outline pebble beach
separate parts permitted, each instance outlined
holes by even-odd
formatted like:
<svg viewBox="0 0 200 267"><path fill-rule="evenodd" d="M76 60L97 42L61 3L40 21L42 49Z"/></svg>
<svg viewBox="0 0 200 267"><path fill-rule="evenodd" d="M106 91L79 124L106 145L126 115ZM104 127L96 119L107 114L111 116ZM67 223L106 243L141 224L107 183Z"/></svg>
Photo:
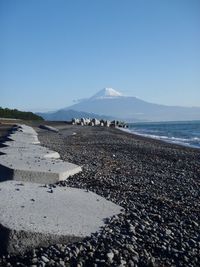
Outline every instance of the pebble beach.
<svg viewBox="0 0 200 267"><path fill-rule="evenodd" d="M68 125L57 133L43 130L39 131L39 139L42 145L59 153L62 159L82 166L83 171L55 185L47 185L53 191L62 186L68 186L91 191L125 208L120 214L106 220L106 226L102 228L100 232L93 234L82 241L69 245L59 244L45 248L37 248L22 256L14 256L6 255L0 258L0 266L30 266L34 267L41 266L87 266L128 266L132 267L147 266L200 266L200 150L162 142L157 140L150 139L124 132L118 129L102 127L86 127Z"/></svg>

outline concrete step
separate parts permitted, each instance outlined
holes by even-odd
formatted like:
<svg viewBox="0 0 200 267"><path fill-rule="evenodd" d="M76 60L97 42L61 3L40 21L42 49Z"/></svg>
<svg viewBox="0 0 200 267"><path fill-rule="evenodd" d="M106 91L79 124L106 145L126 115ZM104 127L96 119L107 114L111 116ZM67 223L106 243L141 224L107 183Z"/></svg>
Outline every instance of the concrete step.
<svg viewBox="0 0 200 267"><path fill-rule="evenodd" d="M4 153L4 155L0 155L0 181L11 180L18 180L31 182L38 183L55 183L61 180L64 180L70 176L76 174L82 170L80 166L67 162L62 161L58 153L54 151L49 150L39 145L39 141L35 130L28 126L21 125L17 127L15 132L12 133L9 137L13 141L7 141L3 143L6 147L0 148L0 152Z"/></svg>
<svg viewBox="0 0 200 267"><path fill-rule="evenodd" d="M38 136L36 135L25 134L22 132L18 132L8 135L8 137L10 140L18 142L18 141L21 142L27 143L30 144L38 144L40 143L38 139Z"/></svg>
<svg viewBox="0 0 200 267"><path fill-rule="evenodd" d="M0 173L0 180L6 180L6 169L9 174L8 178L12 180L25 181L35 183L45 183L43 184L55 183L61 180L64 180L70 176L76 174L82 170L80 166L71 163L65 162L59 159L51 159L47 158L35 157L32 154L29 158L23 155L20 156L20 154L16 155L15 154L11 155L0 155L0 163L4 168L4 177L1 177Z"/></svg>
<svg viewBox="0 0 200 267"><path fill-rule="evenodd" d="M48 149L48 148L40 146L32 145L32 144L30 145L23 145L3 147L1 148L0 146L0 152L1 152L8 155L17 155L27 157L31 157L49 158L53 158L57 159L61 157L60 156L59 153Z"/></svg>
<svg viewBox="0 0 200 267"><path fill-rule="evenodd" d="M78 241L91 234L99 230L104 224L105 218L112 216L121 212L121 207L91 192L87 192L84 190L66 187L56 187L51 194L50 190L42 185L29 183L18 183L14 181L0 182L0 247L1 253L8 252L14 254L23 253L32 248L40 246L47 246L58 243L66 243Z"/></svg>

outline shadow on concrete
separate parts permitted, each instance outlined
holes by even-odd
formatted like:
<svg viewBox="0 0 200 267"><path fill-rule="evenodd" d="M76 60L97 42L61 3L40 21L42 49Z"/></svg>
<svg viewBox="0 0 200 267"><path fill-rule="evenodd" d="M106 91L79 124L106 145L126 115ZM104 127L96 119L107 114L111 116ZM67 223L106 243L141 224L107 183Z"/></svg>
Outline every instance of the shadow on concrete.
<svg viewBox="0 0 200 267"><path fill-rule="evenodd" d="M12 180L13 178L13 173L14 173L13 169L11 169L0 164L0 182L6 181L8 180Z"/></svg>
<svg viewBox="0 0 200 267"><path fill-rule="evenodd" d="M4 142L9 141L14 141L10 139L9 136L12 132L13 134L13 128L9 129L8 129L5 134L1 136L0 134L0 147L5 147L7 146L3 144Z"/></svg>
<svg viewBox="0 0 200 267"><path fill-rule="evenodd" d="M1 148L4 147L8 147L8 145L2 144L5 142L10 141L8 142L12 142L14 141L10 139L7 137L3 137L5 138L1 138L0 142L0 146Z"/></svg>
<svg viewBox="0 0 200 267"><path fill-rule="evenodd" d="M6 181L8 180L12 180L13 176L13 170L6 167L0 164L0 182ZM0 136L0 148L5 147L7 147L7 145L2 144L7 141L13 141L7 136L13 132L14 126L13 127L8 129L6 127L6 134L2 136ZM0 151L0 156L3 155L5 155L5 153L1 152Z"/></svg>
<svg viewBox="0 0 200 267"><path fill-rule="evenodd" d="M9 236L9 229L5 228L4 226L0 224L0 245L1 243L0 248L0 256L5 255L7 253L7 249Z"/></svg>
<svg viewBox="0 0 200 267"><path fill-rule="evenodd" d="M33 248L42 247L46 247L60 243L61 244L66 244L83 241L83 237L67 235L61 235L46 233L48 234L44 233L33 232L21 230L17 231L17 230L5 227L1 224L0 225L0 256L7 255L8 253L11 255L22 255L27 252L33 249Z"/></svg>

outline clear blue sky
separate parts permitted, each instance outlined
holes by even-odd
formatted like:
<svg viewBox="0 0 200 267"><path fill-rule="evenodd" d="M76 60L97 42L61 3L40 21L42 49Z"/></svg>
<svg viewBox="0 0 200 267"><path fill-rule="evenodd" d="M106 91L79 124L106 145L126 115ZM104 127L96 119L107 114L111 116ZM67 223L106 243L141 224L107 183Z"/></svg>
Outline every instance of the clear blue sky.
<svg viewBox="0 0 200 267"><path fill-rule="evenodd" d="M200 0L194 0L45 0L0 0L0 106L16 108L27 110L50 110L68 106L76 99L88 97L105 87L111 87L118 90L127 95L131 95L155 103L191 106L200 106Z"/></svg>

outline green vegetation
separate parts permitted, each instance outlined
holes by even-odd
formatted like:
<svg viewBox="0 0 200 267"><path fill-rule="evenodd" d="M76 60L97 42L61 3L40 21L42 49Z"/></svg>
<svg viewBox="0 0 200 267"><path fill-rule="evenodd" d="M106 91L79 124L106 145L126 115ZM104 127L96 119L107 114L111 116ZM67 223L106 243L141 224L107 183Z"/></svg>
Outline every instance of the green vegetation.
<svg viewBox="0 0 200 267"><path fill-rule="evenodd" d="M44 120L43 118L31 112L20 111L16 109L12 109L4 108L0 107L0 118L12 118L16 119L31 120Z"/></svg>

